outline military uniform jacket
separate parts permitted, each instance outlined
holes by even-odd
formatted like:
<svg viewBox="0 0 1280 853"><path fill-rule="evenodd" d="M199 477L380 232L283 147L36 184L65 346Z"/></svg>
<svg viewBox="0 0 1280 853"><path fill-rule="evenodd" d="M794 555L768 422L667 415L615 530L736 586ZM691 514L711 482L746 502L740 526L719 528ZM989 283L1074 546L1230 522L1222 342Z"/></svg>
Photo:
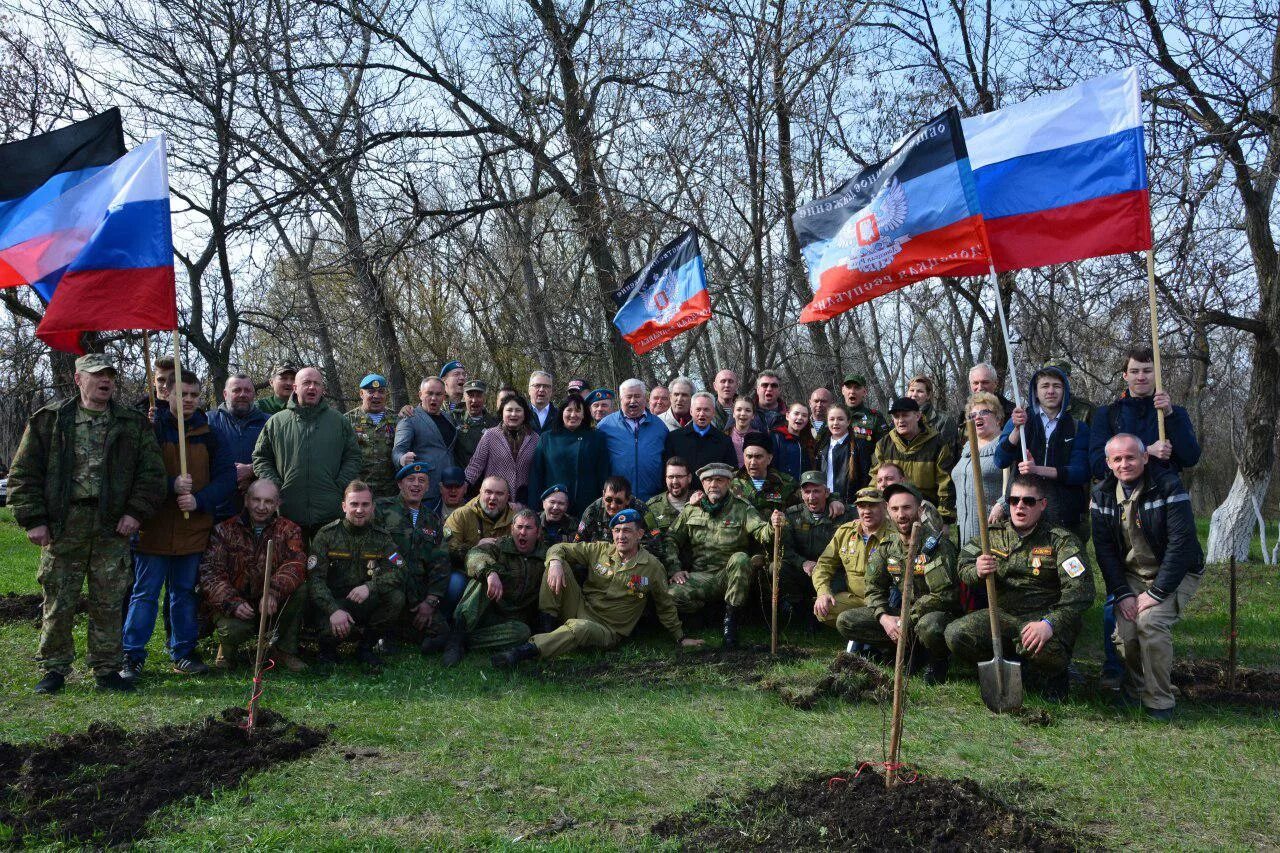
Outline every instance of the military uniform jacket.
<svg viewBox="0 0 1280 853"><path fill-rule="evenodd" d="M405 562L389 532L371 523L357 528L343 518L325 525L312 539L308 570L311 580L309 587L311 604L330 616L342 607L340 600L352 589L366 583L372 592L382 595L402 588Z"/></svg>
<svg viewBox="0 0 1280 853"><path fill-rule="evenodd" d="M608 523L610 516L604 507L603 498L596 498L584 512L578 526L575 542L601 542L612 544L612 539L609 530ZM646 515L647 507L633 495L627 508L636 510L643 519ZM642 535L641 546L646 547L653 546L657 538L647 529Z"/></svg>
<svg viewBox="0 0 1280 853"><path fill-rule="evenodd" d="M563 542L574 542L577 533L579 522L575 516L567 512L559 521L553 522L547 520L545 511L540 514L543 541L548 547Z"/></svg>
<svg viewBox="0 0 1280 853"><path fill-rule="evenodd" d="M877 532L864 539L859 521L852 521L837 528L817 561L811 578L817 595L832 595L832 583L838 570L844 572L849 593L858 599L865 599L867 567L871 557L886 539L891 529L886 521Z"/></svg>
<svg viewBox="0 0 1280 853"><path fill-rule="evenodd" d="M955 462L951 439L945 439L930 427L922 425L922 431L909 441L902 438L896 431L892 431L877 443L872 460L873 469L884 462L893 462L903 471L905 478L915 485L926 499L935 503L944 521L955 522L955 504L954 487L950 474Z"/></svg>
<svg viewBox="0 0 1280 853"><path fill-rule="evenodd" d="M826 549L837 529L848 522L857 520L856 516L848 510L833 520L825 509L815 518L806 506L800 504L786 509L786 523L783 528L782 549L782 563L801 572L806 561L816 561Z"/></svg>
<svg viewBox="0 0 1280 853"><path fill-rule="evenodd" d="M453 449L454 461L458 467L466 468L475 452L484 431L489 428L499 424L499 419L486 411L479 416L466 416L465 407L455 415L455 421L457 425L457 432Z"/></svg>
<svg viewBox="0 0 1280 853"><path fill-rule="evenodd" d="M1094 581L1084 548L1074 534L1062 528L1055 528L1043 522L1025 537L1020 537L1008 521L990 526L990 545L992 554L999 560L996 581L999 608L1024 619L1047 619L1056 631L1077 623L1094 599ZM980 586L985 582L977 576L976 559L981 553L980 542L975 538L962 548L959 563L959 578L969 586Z"/></svg>
<svg viewBox="0 0 1280 853"><path fill-rule="evenodd" d="M862 404L856 407L849 408L851 434L874 444L891 431L889 425L884 415L874 408Z"/></svg>
<svg viewBox="0 0 1280 853"><path fill-rule="evenodd" d="M459 567L463 566L467 553L483 539L500 537L509 533L515 512L509 506L495 519L488 518L480 504L480 497L475 497L453 511L444 522L444 537L446 546L455 565Z"/></svg>
<svg viewBox="0 0 1280 853"><path fill-rule="evenodd" d="M570 566L586 567L588 571L582 590L584 600L599 622L619 634L628 637L642 615L647 600L652 600L661 623L678 642L683 638L682 626L668 588L666 571L658 559L641 548L630 561L623 561L612 544L600 543L566 543L553 546L547 553L547 560L560 559Z"/></svg>
<svg viewBox="0 0 1280 853"><path fill-rule="evenodd" d="M663 541L664 561L670 575L683 570L713 573L723 571L729 558L736 552L750 552L753 545L771 545L773 536L772 526L764 522L749 503L729 494L718 507L710 511L701 503L687 505L669 529Z"/></svg>
<svg viewBox="0 0 1280 853"><path fill-rule="evenodd" d="M785 510L799 502L798 486L796 480L789 475L773 468L768 469L762 486L758 491L745 468L740 468L730 484L730 490L732 494L742 499L755 508L763 520L770 522L773 510Z"/></svg>
<svg viewBox="0 0 1280 853"><path fill-rule="evenodd" d="M668 493L664 492L651 498L646 502L644 510L645 526L656 539L661 540L679 515L679 511L671 504Z"/></svg>
<svg viewBox="0 0 1280 853"><path fill-rule="evenodd" d="M514 614L536 609L541 587L547 553L546 545L540 541L529 554L520 553L512 537L504 536L496 542L480 545L470 551L466 559L466 572L469 577L484 584L490 574L497 574L503 585L503 591L499 604L503 612Z"/></svg>
<svg viewBox="0 0 1280 853"><path fill-rule="evenodd" d="M377 424L368 413L358 407L345 414L355 431L361 459L361 469L360 478L368 483L377 497L388 497L396 492L395 470L391 458L395 434L396 418L393 413L384 412L382 422Z"/></svg>
<svg viewBox="0 0 1280 853"><path fill-rule="evenodd" d="M400 496L377 499L375 523L390 534L396 545L398 552L405 562L404 585L406 600L411 607L419 605L428 595L443 598L446 593L451 566L448 552L444 545L444 527L438 516L424 506L420 509L416 525L412 514Z"/></svg>
<svg viewBox="0 0 1280 853"><path fill-rule="evenodd" d="M926 540L922 535L921 549L908 573L912 580L911 619L917 619L933 611L959 615L960 611L956 573L957 549L948 537ZM894 529L871 556L867 564L865 603L876 617L899 612L901 604L901 585L908 558L909 541Z"/></svg>
<svg viewBox="0 0 1280 853"><path fill-rule="evenodd" d="M301 587L307 576L305 565L308 560L303 549L301 528L283 517L272 518L260 535L256 534L246 511L216 525L199 568L199 584L202 596L209 609L221 615L229 615L243 603L249 603L257 611L261 600L268 542L273 542L273 566L270 583L273 594L280 600L286 599Z"/></svg>

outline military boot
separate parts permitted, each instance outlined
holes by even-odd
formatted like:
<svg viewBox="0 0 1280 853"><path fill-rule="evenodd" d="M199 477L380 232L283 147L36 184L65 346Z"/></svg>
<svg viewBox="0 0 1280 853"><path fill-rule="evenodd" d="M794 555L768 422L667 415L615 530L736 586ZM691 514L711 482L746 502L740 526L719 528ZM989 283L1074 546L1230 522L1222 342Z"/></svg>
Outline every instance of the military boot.
<svg viewBox="0 0 1280 853"><path fill-rule="evenodd" d="M461 662L466 653L466 642L465 631L460 627L455 626L450 631L446 640L442 661L443 666L447 668L455 666Z"/></svg>
<svg viewBox="0 0 1280 853"><path fill-rule="evenodd" d="M278 664L282 666L290 672L297 673L308 670L308 665L295 655L277 648L273 648L270 653L271 658Z"/></svg>
<svg viewBox="0 0 1280 853"><path fill-rule="evenodd" d="M562 625L559 617L559 615L543 611L539 611L538 616L538 629L537 633L551 633Z"/></svg>
<svg viewBox="0 0 1280 853"><path fill-rule="evenodd" d="M356 661L367 668L373 670L380 670L384 665L384 660L377 652L375 648L376 642L375 638L362 638L356 649L355 656Z"/></svg>
<svg viewBox="0 0 1280 853"><path fill-rule="evenodd" d="M38 694L51 695L56 693L63 689L65 682L65 677L60 673L51 671L45 673L43 677L38 681L34 688L34 692Z"/></svg>
<svg viewBox="0 0 1280 853"><path fill-rule="evenodd" d="M526 642L507 651L493 655L490 660L492 667L509 668L517 666L521 661L536 659L540 654L537 646L530 642Z"/></svg>
<svg viewBox="0 0 1280 853"><path fill-rule="evenodd" d="M727 649L733 649L738 647L738 631L739 607L732 605L726 605L724 614L723 627L723 635L722 648Z"/></svg>
<svg viewBox="0 0 1280 853"><path fill-rule="evenodd" d="M449 632L425 636L420 645L420 650L423 655L432 655L441 653L445 648L448 641Z"/></svg>

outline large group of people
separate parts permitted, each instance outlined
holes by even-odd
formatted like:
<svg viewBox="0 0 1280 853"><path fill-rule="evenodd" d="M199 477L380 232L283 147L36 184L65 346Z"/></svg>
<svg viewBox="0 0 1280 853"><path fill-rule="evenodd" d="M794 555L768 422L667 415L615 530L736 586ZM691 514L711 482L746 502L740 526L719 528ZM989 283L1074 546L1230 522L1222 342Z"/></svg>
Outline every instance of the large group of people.
<svg viewBox="0 0 1280 853"><path fill-rule="evenodd" d="M1052 361L1032 373L1024 406L1002 397L995 368L981 363L968 372L969 397L958 413L940 410L934 378L917 374L882 412L869 403L867 379L856 371L787 404L778 372L762 369L746 392L733 369L718 370L705 390L687 375L651 388L638 378L591 391L583 378L571 378L561 396L547 370L530 374L526 395L504 384L490 402L490 385L453 360L418 386L419 405L390 410L387 379L373 372L360 380L358 406L345 414L331 406L320 369L280 364L267 377L268 396L256 400L252 376L228 377L215 410L201 410L202 378L163 359L155 366L153 397L130 406L116 399L116 366L101 353L76 360L75 398L47 406L32 416L12 465L9 502L32 543L42 548L38 577L44 596L37 693L53 693L64 687L74 654L71 624L88 583L88 663L101 690L133 690L146 673L147 648L162 611L172 669L185 675L206 672L200 640L212 635L218 667L232 667L266 622L274 661L295 672L309 668L299 642L315 647L313 661L336 662L345 643L360 663L373 668L408 643L452 667L470 651L489 651L495 667L617 644L630 635L648 612L680 644L714 623L725 647L737 645L740 626L771 593L770 557L779 546L779 619L808 633L834 631L857 652L883 659L902 632L903 583L909 583L913 667L931 684L947 679L951 662L974 663L993 655L985 584L994 576L1005 648L1024 665L1029 686L1051 697L1066 697L1074 647L1101 580L1106 596L1104 677L1115 681L1121 700L1166 720L1173 710L1171 630L1205 569L1181 472L1201 454L1187 413L1156 388L1151 351L1135 347L1120 365L1126 390L1098 409L1072 395L1068 362ZM908 542L917 522L924 532L913 560ZM984 520L991 528L986 552L978 535ZM1099 566L1088 564L1090 535Z"/></svg>

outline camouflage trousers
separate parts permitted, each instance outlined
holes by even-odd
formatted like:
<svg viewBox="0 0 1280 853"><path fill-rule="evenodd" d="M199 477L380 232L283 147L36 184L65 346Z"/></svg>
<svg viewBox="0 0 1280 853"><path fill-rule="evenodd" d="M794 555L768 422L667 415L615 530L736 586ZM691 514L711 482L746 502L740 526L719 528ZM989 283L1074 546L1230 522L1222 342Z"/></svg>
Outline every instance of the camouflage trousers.
<svg viewBox="0 0 1280 853"><path fill-rule="evenodd" d="M559 616L562 623L557 629L549 633L534 635L531 641L538 647L541 657L545 659L569 653L580 648L612 648L624 637L601 622L583 596L580 584L572 573L566 573L564 587L558 595L551 591L544 579L539 597L539 610Z"/></svg>
<svg viewBox="0 0 1280 853"><path fill-rule="evenodd" d="M75 616L86 579L88 584L87 664L97 676L119 671L123 664L121 602L132 578L128 541L122 537L100 533L96 506L72 504L62 533L53 543L42 548L37 577L43 591L42 623L37 658L40 669L45 672L69 673L75 654L73 631Z"/></svg>
<svg viewBox="0 0 1280 853"><path fill-rule="evenodd" d="M455 628L464 632L468 649L478 651L502 651L521 644L528 640L532 633L529 623L537 616L531 607L523 611L506 607L503 603L490 600L487 594L487 583L470 579L454 613Z"/></svg>
<svg viewBox="0 0 1280 853"><path fill-rule="evenodd" d="M731 555L723 569L711 572L690 572L684 584L670 584L671 594L679 614L688 614L696 612L712 601L722 600L728 605L737 607L746 605L754 572L750 558L745 552L738 552Z"/></svg>
<svg viewBox="0 0 1280 853"><path fill-rule="evenodd" d="M997 609L1003 647L1006 655L1012 651L1030 672L1043 676L1052 676L1064 672L1070 662L1079 625L1056 626L1052 637L1037 654L1032 654L1021 644L1021 630L1027 624L1038 619L1029 619ZM946 627L945 633L946 645L958 661L974 664L992 659L993 655L988 610L982 609L961 616Z"/></svg>
<svg viewBox="0 0 1280 853"><path fill-rule="evenodd" d="M358 604L345 597L349 589L333 590L341 610L348 612L366 639L376 638L393 629L404 605L404 594L399 588L386 593L371 590L366 600ZM325 641L334 639L329 614L310 604L307 619Z"/></svg>
<svg viewBox="0 0 1280 853"><path fill-rule="evenodd" d="M288 598L276 619L268 619L269 627L274 621L274 630L269 631L267 643L289 654L296 654L300 621L302 616L305 589L300 589ZM243 620L230 615L219 615L215 617L215 636L220 645L232 647L256 641L259 629L258 602L253 602L255 614L251 619Z"/></svg>
<svg viewBox="0 0 1280 853"><path fill-rule="evenodd" d="M882 649L891 650L896 648L896 643L890 639L870 607L860 606L846 610L839 615L836 621L837 631L846 639L867 644ZM912 624L913 642L918 642L933 654L946 657L948 651L945 637L947 625L955 618L953 614L935 611L924 615Z"/></svg>

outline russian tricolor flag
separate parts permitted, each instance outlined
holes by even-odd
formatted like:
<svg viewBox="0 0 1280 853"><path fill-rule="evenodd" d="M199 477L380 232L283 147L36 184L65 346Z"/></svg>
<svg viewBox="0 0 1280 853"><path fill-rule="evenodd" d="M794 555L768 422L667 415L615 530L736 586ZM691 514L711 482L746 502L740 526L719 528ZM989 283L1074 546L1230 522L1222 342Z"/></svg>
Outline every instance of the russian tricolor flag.
<svg viewBox="0 0 1280 853"><path fill-rule="evenodd" d="M1151 230L1138 75L1132 67L990 113L962 120L962 127L996 271L1003 271L1054 264L1151 248Z"/></svg>
<svg viewBox="0 0 1280 853"><path fill-rule="evenodd" d="M0 148L0 172L18 177L8 184L30 184L27 192L0 200L0 288L31 284L48 304L36 334L54 349L83 353L80 337L84 332L132 329L173 330L177 324L165 139L162 134L107 164L58 156L50 137L82 129L82 124Z"/></svg>
<svg viewBox="0 0 1280 853"><path fill-rule="evenodd" d="M612 321L637 354L643 354L686 331L708 321L712 313L696 229L691 228L680 237L663 247L647 265L627 281L614 297L621 306Z"/></svg>

